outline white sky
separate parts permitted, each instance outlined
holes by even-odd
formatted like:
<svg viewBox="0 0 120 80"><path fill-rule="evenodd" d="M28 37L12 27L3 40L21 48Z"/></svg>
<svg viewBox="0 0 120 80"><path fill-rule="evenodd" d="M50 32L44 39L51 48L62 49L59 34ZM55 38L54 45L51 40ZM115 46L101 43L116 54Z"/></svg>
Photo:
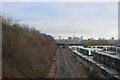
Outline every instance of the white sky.
<svg viewBox="0 0 120 80"><path fill-rule="evenodd" d="M105 1L101 3L94 0L91 0L94 2L80 2L74 3L76 2L66 3L65 2L59 3L49 3L35 2L37 0L34 0L34 2L35 3L26 2L28 3L22 2L24 3L3 3L3 15L8 16L10 16L16 19L21 19L21 22L29 25L34 27L42 32L49 34L50 34L56 38L58 38L58 36L63 36L61 37L68 38L66 37L75 35L79 37L82 36L84 36L84 38L91 38L89 37L97 38L101 37L102 38L109 38L113 37L117 38L118 36L118 5L117 0L103 0ZM4 2L8 1L12 1L10 0L4 0Z"/></svg>

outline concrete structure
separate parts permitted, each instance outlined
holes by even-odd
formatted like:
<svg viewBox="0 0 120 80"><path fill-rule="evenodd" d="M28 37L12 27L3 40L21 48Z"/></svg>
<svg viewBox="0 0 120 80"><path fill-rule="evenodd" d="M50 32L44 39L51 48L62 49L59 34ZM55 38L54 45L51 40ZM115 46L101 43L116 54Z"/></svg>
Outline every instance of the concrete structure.
<svg viewBox="0 0 120 80"><path fill-rule="evenodd" d="M74 49L70 50L74 53L71 53L81 62L79 63L83 63L90 72L93 72L97 74L98 76L99 74L99 78L115 78L115 80L119 80L120 78L120 56L117 54L113 55L106 53L103 51L98 51L96 52L92 50L89 49L91 48L81 48L80 46L81 49L76 49L78 50ZM86 49L91 51L93 54L93 56L88 55L84 54L86 51ZM72 47L68 47L71 48L76 47L74 46ZM82 50L84 49L84 51L79 51L81 50L82 49ZM87 51L88 53L90 52L88 51Z"/></svg>

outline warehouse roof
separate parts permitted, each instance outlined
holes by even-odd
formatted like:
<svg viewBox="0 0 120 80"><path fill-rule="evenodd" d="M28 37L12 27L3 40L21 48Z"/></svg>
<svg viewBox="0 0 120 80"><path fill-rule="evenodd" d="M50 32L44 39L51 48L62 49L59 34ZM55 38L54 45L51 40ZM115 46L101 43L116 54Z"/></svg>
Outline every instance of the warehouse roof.
<svg viewBox="0 0 120 80"><path fill-rule="evenodd" d="M104 64L100 63L97 62L93 60L93 56L90 56L90 57L82 54L79 52L75 50L72 51L76 53L77 53L77 54L86 59L100 67L100 68L105 70L106 71L110 74L111 74L116 77L120 79L120 73L114 69L104 66Z"/></svg>
<svg viewBox="0 0 120 80"><path fill-rule="evenodd" d="M114 55L109 54L105 52L96 52L99 54L105 55L110 57L119 59L120 61L120 55L118 53Z"/></svg>

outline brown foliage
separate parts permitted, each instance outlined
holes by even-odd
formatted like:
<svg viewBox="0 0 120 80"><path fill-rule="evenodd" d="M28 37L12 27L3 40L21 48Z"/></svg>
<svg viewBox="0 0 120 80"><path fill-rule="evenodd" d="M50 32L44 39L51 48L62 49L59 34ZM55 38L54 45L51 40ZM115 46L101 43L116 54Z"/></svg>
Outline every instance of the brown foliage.
<svg viewBox="0 0 120 80"><path fill-rule="evenodd" d="M53 38L53 37L50 36L45 34L40 33L40 32L33 29L28 28L28 26L25 26L18 24L15 23L11 25L9 20L5 22L5 18L3 23L2 21L2 48L3 66L3 75L2 73L3 78L20 78L18 77L27 78L37 78L44 77L46 76L51 63L52 59L54 56L57 49L57 46ZM8 22L10 23L7 23Z"/></svg>
<svg viewBox="0 0 120 80"><path fill-rule="evenodd" d="M108 45L109 44L107 40L86 40L88 41L83 41L82 44L84 46L89 46L102 45Z"/></svg>

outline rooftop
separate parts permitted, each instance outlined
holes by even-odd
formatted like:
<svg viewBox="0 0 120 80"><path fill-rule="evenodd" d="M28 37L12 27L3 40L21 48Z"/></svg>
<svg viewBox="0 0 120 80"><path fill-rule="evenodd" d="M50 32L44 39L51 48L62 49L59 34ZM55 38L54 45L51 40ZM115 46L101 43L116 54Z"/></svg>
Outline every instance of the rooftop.
<svg viewBox="0 0 120 80"><path fill-rule="evenodd" d="M97 62L93 60L93 56L88 56L84 55L79 52L75 50L72 51L76 53L77 53L77 54L86 59L95 64L106 71L110 74L120 79L120 73L114 69L110 68L111 67L106 67L104 64L100 63Z"/></svg>

